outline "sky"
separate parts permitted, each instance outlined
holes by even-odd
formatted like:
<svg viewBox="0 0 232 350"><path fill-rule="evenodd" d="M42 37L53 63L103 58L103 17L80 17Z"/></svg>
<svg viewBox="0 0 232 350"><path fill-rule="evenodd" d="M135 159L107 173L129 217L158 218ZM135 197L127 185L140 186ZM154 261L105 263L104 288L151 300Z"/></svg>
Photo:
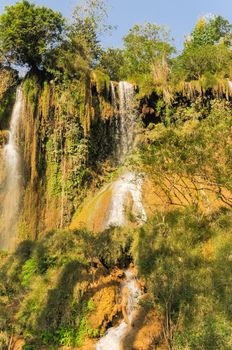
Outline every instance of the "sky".
<svg viewBox="0 0 232 350"><path fill-rule="evenodd" d="M108 0L109 6L109 23L118 27L110 36L102 38L104 47L121 47L123 38L134 24L149 22L165 25L171 30L171 36L175 39L175 43L178 50L181 50L185 35L190 33L196 22L200 17L206 14L212 14L221 15L226 18L232 23L232 0ZM72 12L79 0L34 0L35 4L47 6L59 11L66 17L71 17ZM0 0L0 13L3 12L4 6L14 4L16 0Z"/></svg>

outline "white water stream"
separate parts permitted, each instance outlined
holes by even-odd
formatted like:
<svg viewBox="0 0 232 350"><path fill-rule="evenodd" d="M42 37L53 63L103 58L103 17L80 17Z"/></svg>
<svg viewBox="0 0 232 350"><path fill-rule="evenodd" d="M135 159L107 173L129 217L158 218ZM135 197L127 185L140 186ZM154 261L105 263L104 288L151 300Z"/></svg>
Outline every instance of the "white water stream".
<svg viewBox="0 0 232 350"><path fill-rule="evenodd" d="M124 160L125 156L132 150L135 134L137 115L135 108L135 93L134 86L127 82L122 81L118 85L117 89L118 95L116 92L116 86L111 82L111 86L112 104L114 108L116 117L115 122L115 130L114 134L115 144L115 154L116 160L120 163ZM119 103L117 106L117 95L119 99Z"/></svg>
<svg viewBox="0 0 232 350"><path fill-rule="evenodd" d="M228 84L230 93L232 93L232 81L228 80Z"/></svg>
<svg viewBox="0 0 232 350"><path fill-rule="evenodd" d="M96 350L120 350L121 343L127 331L130 327L133 321L133 315L139 300L140 295L141 297L141 292L139 288L137 283L136 278L133 272L129 270L125 271L126 279L122 286L122 294L125 293L127 294L127 303L126 307L127 315L130 325L123 321L118 325L120 326L110 328L97 344L96 346Z"/></svg>
<svg viewBox="0 0 232 350"><path fill-rule="evenodd" d="M130 172L125 172L113 185L113 189L111 205L107 222L105 227L116 226L122 226L126 225L127 221L126 213L125 212L126 202L130 196L133 202L132 210L131 211L134 217L138 223L143 223L147 220L147 216L142 203L142 184L143 180L141 176Z"/></svg>
<svg viewBox="0 0 232 350"><path fill-rule="evenodd" d="M17 141L17 133L23 106L23 94L20 86L17 90L16 99L11 118L8 143L4 146L3 153L4 159L3 159L6 178L4 188L5 196L2 205L2 219L1 217L2 224L0 240L0 245L1 249L9 249L13 245L14 245L16 225L19 208L20 198L20 156Z"/></svg>

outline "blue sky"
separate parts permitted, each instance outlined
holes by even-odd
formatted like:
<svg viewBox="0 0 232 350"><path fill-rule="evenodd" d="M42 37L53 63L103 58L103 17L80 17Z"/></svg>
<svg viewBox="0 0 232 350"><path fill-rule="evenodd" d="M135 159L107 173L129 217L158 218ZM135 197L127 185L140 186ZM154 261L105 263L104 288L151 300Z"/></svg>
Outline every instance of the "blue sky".
<svg viewBox="0 0 232 350"><path fill-rule="evenodd" d="M171 31L172 37L174 37L177 48L181 49L184 38L184 35L190 33L194 25L198 18L207 13L220 14L232 22L232 0L107 0L110 6L109 21L110 23L118 26L118 29L109 37L102 38L105 47L122 46L122 38L135 23L142 23L146 21L167 25ZM36 0L35 3L45 5L62 12L64 16L69 17L71 16L72 10L78 2L78 0ZM14 4L15 0L0 0L0 12L2 12L5 5Z"/></svg>

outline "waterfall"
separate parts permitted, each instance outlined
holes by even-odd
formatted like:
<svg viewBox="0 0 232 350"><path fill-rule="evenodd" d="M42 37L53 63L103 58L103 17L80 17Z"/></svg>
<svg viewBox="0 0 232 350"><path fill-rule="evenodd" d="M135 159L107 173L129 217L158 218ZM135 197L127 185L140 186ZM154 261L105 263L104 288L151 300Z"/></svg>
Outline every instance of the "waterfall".
<svg viewBox="0 0 232 350"><path fill-rule="evenodd" d="M122 298L123 300L123 294L127 296L127 300L126 311L129 324L125 320L120 323L119 326L110 328L106 333L103 338L102 337L96 346L96 350L120 350L121 346L121 342L125 334L129 328L133 321L133 314L138 303L141 292L139 288L137 283L136 278L133 272L129 270L125 271L126 279L122 286L121 290Z"/></svg>
<svg viewBox="0 0 232 350"><path fill-rule="evenodd" d="M142 203L142 187L143 179L141 174L137 174L127 171L122 175L113 183L111 204L105 226L107 229L111 226L125 226L127 223L126 207L129 199L132 206L131 213L137 223L142 224L148 219ZM125 82L120 82L118 86L119 108L117 104L117 97L114 84L111 84L111 89L112 103L116 116L115 130L116 156L117 161L121 164L127 153L131 151L134 142L137 120L137 114L135 108L135 92L132 84ZM122 306L126 304L126 315L124 309L124 318L118 326L109 329L96 345L96 350L120 350L122 340L125 336L131 325L133 320L133 315L139 300L140 292L134 273L129 270L125 271L126 279L122 284L121 288L122 300Z"/></svg>
<svg viewBox="0 0 232 350"><path fill-rule="evenodd" d="M127 82L119 82L119 112L121 120L121 128L120 132L121 136L121 150L122 156L125 156L132 148L135 135L136 124L137 114L135 111L135 94L133 85Z"/></svg>
<svg viewBox="0 0 232 350"><path fill-rule="evenodd" d="M128 195L130 196L133 202L132 213L138 223L144 223L147 219L146 213L143 207L142 200L142 184L143 180L141 176L130 172L125 172L113 185L113 189L111 205L109 212L109 215L107 220L106 227L115 226L124 226L126 223L126 215L125 210L126 200L128 199Z"/></svg>
<svg viewBox="0 0 232 350"><path fill-rule="evenodd" d="M5 172L6 176L4 187L4 191L5 195L2 205L1 231L0 240L0 245L1 249L8 249L13 246L16 238L16 227L18 213L19 209L20 199L20 156L18 148L17 137L18 128L22 112L23 102L23 96L22 89L20 86L17 90L15 104L12 112L10 124L9 135L8 143L4 146L3 152L4 160L3 158Z"/></svg>
<svg viewBox="0 0 232 350"><path fill-rule="evenodd" d="M232 81L228 80L229 92L232 93Z"/></svg>
<svg viewBox="0 0 232 350"><path fill-rule="evenodd" d="M117 109L116 93L115 86L113 82L111 80L111 95L112 105L114 109L115 112Z"/></svg>
<svg viewBox="0 0 232 350"><path fill-rule="evenodd" d="M115 129L114 133L115 145L115 156L116 160L120 163L124 160L125 156L130 152L133 146L133 142L135 137L136 124L137 118L137 114L135 108L135 95L134 86L127 82L120 82L118 85L118 95L119 103L117 107L117 99L116 88L112 81L111 83L111 89L112 103L115 113Z"/></svg>
<svg viewBox="0 0 232 350"><path fill-rule="evenodd" d="M135 136L137 121L137 113L135 107L135 90L133 85L123 81L118 84L117 94L115 84L111 81L111 95L112 103L115 113L116 118L114 136L116 147L116 159L121 163L126 155L130 152L133 146ZM137 222L141 223L145 222L147 218L142 202L142 176L129 172L125 172L113 185L113 193L108 218L106 223L106 227L115 226L123 226L126 224L125 205L129 195L133 202L132 212ZM117 104L117 95L119 103Z"/></svg>

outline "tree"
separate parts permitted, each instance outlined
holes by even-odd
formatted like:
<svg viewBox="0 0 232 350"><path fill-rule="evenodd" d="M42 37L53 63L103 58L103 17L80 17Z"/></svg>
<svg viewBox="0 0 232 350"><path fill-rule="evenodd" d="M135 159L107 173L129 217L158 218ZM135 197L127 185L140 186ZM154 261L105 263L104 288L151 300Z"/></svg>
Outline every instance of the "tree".
<svg viewBox="0 0 232 350"><path fill-rule="evenodd" d="M186 41L184 50L173 62L173 74L176 80L185 80L189 81L199 79L205 74L221 75L219 76L228 78L230 72L231 52L230 47L232 35L232 27L227 20L220 16L212 16L210 17L202 17L197 23L190 36Z"/></svg>
<svg viewBox="0 0 232 350"><path fill-rule="evenodd" d="M220 16L212 16L208 18L203 16L197 23L191 35L190 40L186 42L187 47L190 46L196 47L209 45L213 45L218 44L221 40L227 45L231 44L232 25L229 24L228 20L227 20Z"/></svg>
<svg viewBox="0 0 232 350"><path fill-rule="evenodd" d="M170 56L174 51L174 49L170 42L169 34L166 28L152 23L146 23L143 25L136 25L130 30L128 35L124 38L125 52L125 66L124 64L125 75L128 77L132 76L136 74L143 74L150 73L151 66L156 63L157 59L161 60Z"/></svg>
<svg viewBox="0 0 232 350"><path fill-rule="evenodd" d="M153 295L154 306L161 316L160 318L163 326L163 335L169 350L176 349L180 350L185 349L231 349L231 287L232 281L230 277L232 264L231 253L231 211L222 210L207 216L190 207L185 210L178 210L161 213L157 213L146 225L140 228L133 245L132 252L136 260L140 275L144 277L151 296Z"/></svg>
<svg viewBox="0 0 232 350"><path fill-rule="evenodd" d="M184 50L182 54L173 60L173 66L172 70L174 78L178 80L182 79L187 81L196 80L200 79L203 74L219 74L223 76L228 76L230 71L232 50L228 49L223 43L219 45L194 46L190 46Z"/></svg>
<svg viewBox="0 0 232 350"><path fill-rule="evenodd" d="M47 53L53 48L57 46L61 40L65 22L61 14L45 7L39 7L26 0L22 0L14 5L5 7L5 11L0 17L0 50L8 64L14 64L22 66L26 65L32 68L41 68Z"/></svg>
<svg viewBox="0 0 232 350"><path fill-rule="evenodd" d="M113 29L111 25L106 24L106 19L108 15L108 12L106 4L104 0L84 0L79 3L74 12L74 22L71 29L71 35L78 37L79 42L88 47L90 52L92 56L93 61L98 59L102 52L100 41L100 36L104 34L104 33Z"/></svg>
<svg viewBox="0 0 232 350"><path fill-rule="evenodd" d="M120 81L122 79L122 75L121 70L122 72L122 67L124 64L124 52L122 49L114 48L108 48L107 50L103 52L100 58L99 68L103 70L106 74L108 74L111 79L112 80L116 81Z"/></svg>

